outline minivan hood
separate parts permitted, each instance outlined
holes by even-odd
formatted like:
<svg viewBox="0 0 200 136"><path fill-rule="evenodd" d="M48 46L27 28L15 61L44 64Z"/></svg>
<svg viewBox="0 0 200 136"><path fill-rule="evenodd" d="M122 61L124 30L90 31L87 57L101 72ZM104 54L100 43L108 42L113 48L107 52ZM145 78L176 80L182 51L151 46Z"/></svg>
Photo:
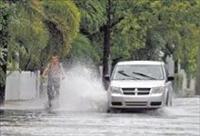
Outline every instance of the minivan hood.
<svg viewBox="0 0 200 136"><path fill-rule="evenodd" d="M110 86L114 87L127 88L148 88L157 87L164 86L165 84L165 80L112 80L110 84Z"/></svg>

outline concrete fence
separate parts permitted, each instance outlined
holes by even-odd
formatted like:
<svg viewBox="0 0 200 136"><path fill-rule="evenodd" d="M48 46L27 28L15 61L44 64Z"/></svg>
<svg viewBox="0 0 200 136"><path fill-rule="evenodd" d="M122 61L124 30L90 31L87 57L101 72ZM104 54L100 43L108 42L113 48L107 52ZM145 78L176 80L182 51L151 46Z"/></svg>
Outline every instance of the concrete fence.
<svg viewBox="0 0 200 136"><path fill-rule="evenodd" d="M196 83L195 80L196 82L195 78L188 78L186 73L182 68L179 73L180 74L181 74L183 78L182 81L182 92L183 90L182 94L187 96L190 95L195 95L195 87Z"/></svg>
<svg viewBox="0 0 200 136"><path fill-rule="evenodd" d="M168 70L169 74L169 76L175 76L176 80L175 81L175 88L174 88L177 94L178 92L178 95L185 96L191 96L195 95L195 91L196 79L193 77L189 78L187 75L187 74L184 69L181 69L181 65L179 64L178 63L177 70L178 73L174 74L175 68L173 57L171 56L172 57L167 57L166 60L166 66Z"/></svg>
<svg viewBox="0 0 200 136"><path fill-rule="evenodd" d="M40 87L39 77L40 73L38 72L23 71L21 72L17 71L13 71L7 78L6 83L6 87L5 100L28 100L36 98L39 96L39 85Z"/></svg>

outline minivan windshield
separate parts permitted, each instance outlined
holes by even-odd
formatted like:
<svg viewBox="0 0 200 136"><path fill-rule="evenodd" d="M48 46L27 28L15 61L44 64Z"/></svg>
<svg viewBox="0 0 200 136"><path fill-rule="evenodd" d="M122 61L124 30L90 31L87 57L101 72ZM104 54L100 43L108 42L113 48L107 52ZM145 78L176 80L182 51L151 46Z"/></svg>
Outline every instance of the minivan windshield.
<svg viewBox="0 0 200 136"><path fill-rule="evenodd" d="M163 80L164 78L163 69L161 65L117 65L114 71L112 78L114 80Z"/></svg>

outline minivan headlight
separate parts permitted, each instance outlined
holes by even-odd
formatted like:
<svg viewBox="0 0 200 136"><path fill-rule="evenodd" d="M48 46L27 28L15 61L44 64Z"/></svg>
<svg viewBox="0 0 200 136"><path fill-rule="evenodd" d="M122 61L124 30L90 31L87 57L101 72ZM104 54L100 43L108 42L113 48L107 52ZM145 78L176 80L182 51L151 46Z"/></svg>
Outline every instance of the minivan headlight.
<svg viewBox="0 0 200 136"><path fill-rule="evenodd" d="M111 87L110 91L111 89L111 93L120 94L121 94L121 89L118 87Z"/></svg>
<svg viewBox="0 0 200 136"><path fill-rule="evenodd" d="M163 87L155 87L154 89L153 87L151 93L154 94L162 94L164 92L165 88Z"/></svg>

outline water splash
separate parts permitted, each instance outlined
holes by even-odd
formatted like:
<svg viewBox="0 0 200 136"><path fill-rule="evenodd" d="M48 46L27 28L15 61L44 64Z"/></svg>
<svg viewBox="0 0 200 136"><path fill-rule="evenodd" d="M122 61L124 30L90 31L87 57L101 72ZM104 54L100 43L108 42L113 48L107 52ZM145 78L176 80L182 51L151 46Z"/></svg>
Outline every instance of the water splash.
<svg viewBox="0 0 200 136"><path fill-rule="evenodd" d="M59 104L59 110L72 111L91 111L104 112L106 109L107 105L107 101L106 92L102 84L101 79L97 72L94 68L81 64L74 64L70 69L66 70L66 76L65 80L62 81L61 86Z"/></svg>

